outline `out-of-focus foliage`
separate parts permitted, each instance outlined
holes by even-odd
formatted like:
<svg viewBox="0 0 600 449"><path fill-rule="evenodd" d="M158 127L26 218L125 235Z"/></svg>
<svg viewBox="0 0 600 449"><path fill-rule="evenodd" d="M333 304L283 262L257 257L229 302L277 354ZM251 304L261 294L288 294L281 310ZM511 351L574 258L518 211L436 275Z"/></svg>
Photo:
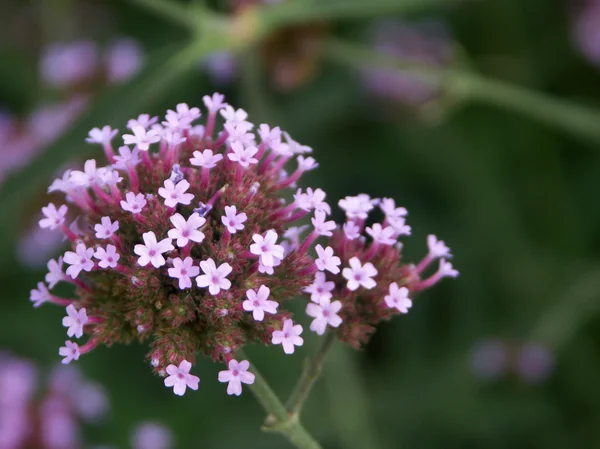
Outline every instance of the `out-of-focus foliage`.
<svg viewBox="0 0 600 449"><path fill-rule="evenodd" d="M157 114L181 101L200 105L202 95L218 90L228 95L228 102L248 110L255 119L288 129L295 139L312 147L321 167L311 174L310 184L323 187L332 201L356 193L393 197L408 210L414 236L404 240L407 257L414 261L426 251L425 236L433 232L450 245L462 276L418 297L410 313L380 327L368 347L359 354L338 344L304 413L305 426L328 448L370 449L404 447L425 448L589 448L599 446L600 364L597 323L600 300L600 144L579 139L560 130L483 104L463 104L446 97L417 109L395 108L368 93L361 73L323 58L303 60L302 51L294 50L283 67L272 62L272 51L257 47L235 57L236 74L227 85L190 52L179 52L190 40L186 29L125 1L87 1L24 2L8 0L0 4L0 109L24 117L43 102L60 99L62 93L44 86L38 75L38 59L45 44L82 37L104 44L121 35L137 39L148 56L140 75L120 86L103 86L90 97L88 112L22 171L13 173L0 188L0 347L49 367L58 360L57 351L67 337L60 321L64 311L50 307L32 311L28 293L45 274L45 267L25 265L20 242L36 219L48 182L67 161L81 162L102 149L84 143L89 128L110 124L123 130L127 119L145 112ZM432 2L401 19L409 22L436 19L454 41L456 56L491 77L590 106L600 106L600 71L579 53L573 30L584 2L532 0L465 1L441 7ZM195 371L202 378L199 391L176 398L144 364L144 347L101 348L78 363L87 376L102 383L111 399L110 419L100 428L86 428L88 442L127 447L134 424L147 419L168 424L179 448L280 448L286 442L258 430L265 415L249 394L229 398L215 376L220 367L201 359ZM316 337L310 336L296 358L258 347L248 350L250 356L280 394L288 393ZM377 14L319 24L310 31L316 38L335 36L368 45ZM547 363L549 372L530 382L524 373ZM550 362L527 348L535 342L553 358ZM9 158L10 147L0 145L0 159ZM273 67L285 71L274 76Z"/></svg>

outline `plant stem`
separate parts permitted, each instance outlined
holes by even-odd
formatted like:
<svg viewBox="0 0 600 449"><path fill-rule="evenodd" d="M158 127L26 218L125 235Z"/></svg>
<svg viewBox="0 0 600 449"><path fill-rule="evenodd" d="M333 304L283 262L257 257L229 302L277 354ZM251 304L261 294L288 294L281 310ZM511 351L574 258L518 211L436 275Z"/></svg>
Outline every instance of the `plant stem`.
<svg viewBox="0 0 600 449"><path fill-rule="evenodd" d="M326 357L335 339L335 333L329 332L320 340L320 344L314 356L307 362L299 380L288 400L286 404L286 408L293 416L300 414L302 407L321 372Z"/></svg>
<svg viewBox="0 0 600 449"><path fill-rule="evenodd" d="M600 111L543 94L524 87L513 85L507 82L492 79L477 73L459 69L427 66L392 56L379 53L365 46L352 44L337 40L330 40L325 47L325 54L332 59L362 69L374 67L397 69L421 78L426 82L437 83L448 93L473 101L477 101L526 116L545 124L558 128L573 135L596 143L600 143Z"/></svg>
<svg viewBox="0 0 600 449"><path fill-rule="evenodd" d="M195 31L198 25L197 18L193 13L192 8L184 6L177 2L168 0L129 0L130 2L138 4L146 9L154 11L158 15L171 21L176 24L181 25L193 31ZM197 10L200 5L194 5Z"/></svg>
<svg viewBox="0 0 600 449"><path fill-rule="evenodd" d="M290 416L283 404L259 372L253 367L251 371L255 376L255 380L250 389L258 401L269 415L266 420L262 430L269 432L280 433L299 449L321 449L321 447L307 431L300 422L297 416ZM248 358L243 351L238 351L238 357L248 360Z"/></svg>

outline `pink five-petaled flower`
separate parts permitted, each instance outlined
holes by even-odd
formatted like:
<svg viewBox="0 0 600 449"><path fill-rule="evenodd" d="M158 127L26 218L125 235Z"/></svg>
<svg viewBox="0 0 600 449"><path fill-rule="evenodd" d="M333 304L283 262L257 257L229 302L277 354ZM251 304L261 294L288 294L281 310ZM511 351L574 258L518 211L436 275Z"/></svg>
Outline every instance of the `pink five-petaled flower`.
<svg viewBox="0 0 600 449"><path fill-rule="evenodd" d="M78 312L72 304L66 307L67 316L63 318L62 323L64 327L68 327L67 334L69 337L73 337L80 338L83 336L83 328L86 323L87 325L88 319L86 309L82 307Z"/></svg>
<svg viewBox="0 0 600 449"><path fill-rule="evenodd" d="M210 112L214 113L225 106L224 99L224 95L219 93L215 93L211 96L207 95L203 96L203 102L206 107Z"/></svg>
<svg viewBox="0 0 600 449"><path fill-rule="evenodd" d="M335 287L335 283L331 281L326 281L326 275L322 272L317 272L315 275L315 279L313 283L302 290L305 292L311 294L311 301L318 303L325 299L329 300L333 297L331 292Z"/></svg>
<svg viewBox="0 0 600 449"><path fill-rule="evenodd" d="M130 212L134 214L138 214L142 212L143 208L146 206L147 202L145 196L141 193L136 194L132 192L128 192L126 195L126 200L121 200L120 204L123 210Z"/></svg>
<svg viewBox="0 0 600 449"><path fill-rule="evenodd" d="M379 205L380 208L384 213L388 219L391 219L401 217L405 217L408 213L407 209L403 207L396 207L394 199L388 198L382 198L382 199Z"/></svg>
<svg viewBox="0 0 600 449"><path fill-rule="evenodd" d="M36 308L40 307L43 304L51 300L52 296L46 286L43 282L39 282L36 289L31 290L30 295L30 299L33 303L33 307Z"/></svg>
<svg viewBox="0 0 600 449"><path fill-rule="evenodd" d="M39 223L40 228L44 229L47 228L53 230L59 227L64 223L66 214L68 210L67 205L62 205L57 209L53 203L51 203L47 206L42 208L42 212L45 218L41 219Z"/></svg>
<svg viewBox="0 0 600 449"><path fill-rule="evenodd" d="M352 221L347 221L343 226L344 236L345 234L346 239L350 240L354 240L360 237L360 229L358 225Z"/></svg>
<svg viewBox="0 0 600 449"><path fill-rule="evenodd" d="M292 319L286 319L283 323L283 328L279 331L273 331L272 336L272 344L282 344L285 354L293 354L296 346L302 346L304 341L300 336L303 330L302 325L294 325Z"/></svg>
<svg viewBox="0 0 600 449"><path fill-rule="evenodd" d="M271 267L275 266L275 259L283 260L284 256L284 247L276 244L278 234L273 230L268 230L264 237L258 234L253 235L252 239L255 243L250 246L250 252L253 254L258 255L262 264L266 267Z"/></svg>
<svg viewBox="0 0 600 449"><path fill-rule="evenodd" d="M158 188L158 194L165 199L165 205L172 208L178 204L189 205L195 196L190 193L186 193L190 186L190 185L185 179L175 184L168 178L164 183L164 187Z"/></svg>
<svg viewBox="0 0 600 449"><path fill-rule="evenodd" d="M344 210L346 214L349 219L366 219L368 215L368 212L372 210L374 201L368 195L364 194L360 194L356 196L349 196L343 199L339 200L338 204L340 208Z"/></svg>
<svg viewBox="0 0 600 449"><path fill-rule="evenodd" d="M337 274L340 272L339 265L341 265L341 261L339 257L335 256L332 248L330 247L324 248L319 244L315 247L318 257L315 261L317 268L321 271L329 270L333 274Z"/></svg>
<svg viewBox="0 0 600 449"><path fill-rule="evenodd" d="M395 244L397 240L396 237L396 232L393 227L389 226L382 227L382 225L378 223L374 223L372 227L367 227L366 232L372 237L374 242L390 246Z"/></svg>
<svg viewBox="0 0 600 449"><path fill-rule="evenodd" d="M98 128L94 128L90 130L88 136L85 141L89 143L95 143L104 145L108 145L110 142L118 132L118 129L113 129L109 126L104 126L102 129Z"/></svg>
<svg viewBox="0 0 600 449"><path fill-rule="evenodd" d="M187 387L191 388L193 390L197 390L200 379L196 376L189 374L192 366L187 360L183 360L178 367L172 364L166 367L166 372L170 375L164 379L164 383L166 387L173 387L173 393L179 396L183 396Z"/></svg>
<svg viewBox="0 0 600 449"><path fill-rule="evenodd" d="M343 277L348 280L347 287L350 291L356 290L361 286L367 289L371 289L375 287L376 283L374 279L371 279L378 273L375 267L369 262L362 265L360 261L357 257L353 257L349 260L350 268L343 268L342 273Z"/></svg>
<svg viewBox="0 0 600 449"><path fill-rule="evenodd" d="M118 260L120 259L120 255L117 251L115 246L111 244L108 244L105 250L103 247L98 247L94 255L95 258L99 260L98 265L102 268L116 268L118 264Z"/></svg>
<svg viewBox="0 0 600 449"><path fill-rule="evenodd" d="M446 245L444 241L438 240L435 235L428 235L427 240L430 258L434 258L451 257L450 250Z"/></svg>
<svg viewBox="0 0 600 449"><path fill-rule="evenodd" d="M70 265L66 270L66 274L70 276L75 280L82 270L88 272L92 270L94 266L92 259L94 252L94 248L88 248L82 243L78 243L75 252L69 251L66 252L63 258L64 262Z"/></svg>
<svg viewBox="0 0 600 449"><path fill-rule="evenodd" d="M45 277L45 279L49 286L49 288L53 288L56 284L64 279L64 273L62 268L63 264L63 259L61 255L57 260L51 259L47 264L48 272Z"/></svg>
<svg viewBox="0 0 600 449"><path fill-rule="evenodd" d="M114 156L115 162L113 165L114 168L125 170L134 167L140 163L141 161L138 148L134 148L132 151L128 146L121 146L118 150L119 154Z"/></svg>
<svg viewBox="0 0 600 449"><path fill-rule="evenodd" d="M228 370L220 371L218 377L219 382L228 382L228 386L227 391L228 395L234 395L239 396L242 392L242 382L249 385L254 383L255 377L253 373L248 372L250 364L246 359L238 363L236 360L230 360L228 366Z"/></svg>
<svg viewBox="0 0 600 449"><path fill-rule="evenodd" d="M190 160L191 165L202 167L208 169L215 167L219 161L223 159L223 154L213 154L213 150L207 149L201 152L199 151L194 151L193 156Z"/></svg>
<svg viewBox="0 0 600 449"><path fill-rule="evenodd" d="M138 264L143 267L151 263L156 268L163 266L166 262L162 254L163 253L170 251L174 249L170 239L166 238L158 242L153 231L143 233L144 244L137 244L134 248L134 253L140 256L138 260Z"/></svg>
<svg viewBox="0 0 600 449"><path fill-rule="evenodd" d="M202 242L205 237L204 233L198 230L202 226L206 223L206 219L202 217L197 213L193 212L186 222L185 218L181 214L177 213L170 217L170 221L176 227L168 231L168 236L172 239L177 239L176 243L178 247L183 248L191 241L198 243Z"/></svg>
<svg viewBox="0 0 600 449"><path fill-rule="evenodd" d="M148 151L149 145L160 141L160 136L157 131L153 129L147 130L142 126L138 125L134 125L131 129L134 134L123 134L123 140L125 145L129 145L132 144L137 146L140 150L144 151Z"/></svg>
<svg viewBox="0 0 600 449"><path fill-rule="evenodd" d="M102 217L100 224L95 224L94 228L96 232L96 238L101 239L106 239L112 237L119 228L119 222L117 221L112 222L110 217Z"/></svg>
<svg viewBox="0 0 600 449"><path fill-rule="evenodd" d="M68 364L73 360L77 361L81 355L78 344L68 340L65 343L64 347L59 348L59 355L65 358L60 362L63 364Z"/></svg>
<svg viewBox="0 0 600 449"><path fill-rule="evenodd" d="M127 129L131 129L135 126L140 126L146 129L158 121L158 117L152 117L148 114L140 114L137 119L132 119L128 120L127 125Z"/></svg>
<svg viewBox="0 0 600 449"><path fill-rule="evenodd" d="M331 231L335 229L336 225L334 221L326 221L326 212L318 210L315 211L315 215L312 219L312 223L314 227L316 232L320 235L325 236L333 236Z"/></svg>
<svg viewBox="0 0 600 449"><path fill-rule="evenodd" d="M312 302L306 305L306 314L314 318L309 328L319 335L323 335L325 333L327 325L336 328L343 322L341 318L337 313L342 309L342 303L339 301L330 302L330 299L322 299L319 304L317 304Z"/></svg>
<svg viewBox="0 0 600 449"><path fill-rule="evenodd" d="M237 211L236 206L225 206L225 215L221 217L222 222L226 227L231 234L235 234L238 230L242 230L244 227L243 223L248 219L246 213L242 212L238 214Z"/></svg>
<svg viewBox="0 0 600 449"><path fill-rule="evenodd" d="M196 280L198 287L208 287L211 295L217 295L222 290L228 290L231 286L231 282L225 277L232 272L232 267L227 263L223 263L217 268L214 260L210 258L205 261L200 261L200 267L204 273L204 274L197 277Z"/></svg>
<svg viewBox="0 0 600 449"><path fill-rule="evenodd" d="M246 295L248 299L244 301L242 305L244 310L253 312L253 318L257 321L262 321L264 318L265 312L271 314L277 313L278 303L268 299L270 292L270 290L266 285L261 285L257 292L251 289L246 290Z"/></svg>
<svg viewBox="0 0 600 449"><path fill-rule="evenodd" d="M442 258L439 265L438 273L440 277L457 277L459 276L459 272L455 269L453 267L451 263Z"/></svg>
<svg viewBox="0 0 600 449"><path fill-rule="evenodd" d="M408 298L409 292L408 288L404 287L398 287L398 283L394 282L389 285L389 295L384 296L384 301L389 308L393 308L397 309L401 313L408 313L408 309L412 307L412 301Z"/></svg>
<svg viewBox="0 0 600 449"><path fill-rule="evenodd" d="M257 147L251 146L244 148L243 143L237 142L232 142L231 145L232 152L228 153L227 156L231 161L236 162L242 167L247 168L252 164L256 164L259 160L253 157L258 151Z"/></svg>
<svg viewBox="0 0 600 449"><path fill-rule="evenodd" d="M199 267L193 265L194 260L190 257L186 257L183 261L181 258L176 258L172 260L173 267L168 269L168 273L170 277L175 278L179 280L179 288L183 290L184 289L192 287L192 283L191 278L198 276L200 271Z"/></svg>

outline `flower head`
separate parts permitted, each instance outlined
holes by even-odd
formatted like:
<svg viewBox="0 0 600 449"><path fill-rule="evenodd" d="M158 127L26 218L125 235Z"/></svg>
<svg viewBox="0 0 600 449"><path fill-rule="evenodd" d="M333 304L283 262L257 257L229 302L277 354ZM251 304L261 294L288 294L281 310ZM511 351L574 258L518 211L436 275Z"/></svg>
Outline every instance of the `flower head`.
<svg viewBox="0 0 600 449"><path fill-rule="evenodd" d="M242 391L242 383L249 384L253 384L256 376L248 371L250 364L246 359L238 363L237 361L232 359L228 365L228 370L220 371L218 377L219 382L228 382L227 394L239 396Z"/></svg>

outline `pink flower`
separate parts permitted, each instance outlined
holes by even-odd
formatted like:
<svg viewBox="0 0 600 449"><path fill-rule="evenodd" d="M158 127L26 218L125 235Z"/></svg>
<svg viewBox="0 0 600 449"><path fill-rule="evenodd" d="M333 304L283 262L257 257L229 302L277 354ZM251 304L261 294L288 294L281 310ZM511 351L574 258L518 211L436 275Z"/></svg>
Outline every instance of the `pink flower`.
<svg viewBox="0 0 600 449"><path fill-rule="evenodd" d="M215 113L222 108L226 106L226 103L223 101L225 96L219 93L215 93L211 96L205 95L203 98L203 102L210 113Z"/></svg>
<svg viewBox="0 0 600 449"><path fill-rule="evenodd" d="M230 360L228 366L229 370L219 371L218 378L219 382L228 382L228 386L227 391L228 395L234 395L239 396L242 392L242 383L249 384L253 384L256 376L248 371L250 364L246 359L238 363L236 360Z"/></svg>
<svg viewBox="0 0 600 449"><path fill-rule="evenodd" d="M160 141L160 136L157 131L153 129L147 130L142 126L134 125L131 129L133 134L123 134L124 145L136 145L140 150L144 151L148 151L150 145Z"/></svg>
<svg viewBox="0 0 600 449"><path fill-rule="evenodd" d="M175 115L179 120L181 128L186 128L190 127L192 122L197 119L200 118L201 114L199 108L195 107L190 108L186 103L179 103L176 107L176 111L168 110L167 113L167 117L170 115Z"/></svg>
<svg viewBox="0 0 600 449"><path fill-rule="evenodd" d="M248 116L248 114L241 108L236 110L229 105L225 105L225 106L220 112L221 116L225 119L226 122L233 124L239 124L245 122Z"/></svg>
<svg viewBox="0 0 600 449"><path fill-rule="evenodd" d="M126 200L121 200L120 204L123 210L130 212L134 214L138 214L142 212L147 203L145 196L141 193L136 194L132 192L128 192L126 195Z"/></svg>
<svg viewBox="0 0 600 449"><path fill-rule="evenodd" d="M411 227L406 224L406 219L403 217L388 217L387 220L389 224L393 229L397 235L411 235Z"/></svg>
<svg viewBox="0 0 600 449"><path fill-rule="evenodd" d="M258 129L258 133L263 143L270 147L274 144L279 143L282 135L280 127L275 127L271 129L268 124L261 124Z"/></svg>
<svg viewBox="0 0 600 449"><path fill-rule="evenodd" d="M158 117L152 117L148 114L140 114L137 119L132 119L128 120L127 125L127 129L133 129L133 127L138 126L143 127L141 128L147 129L153 125L158 122Z"/></svg>
<svg viewBox="0 0 600 449"><path fill-rule="evenodd" d="M116 252L116 247L110 243L106 248L98 247L94 255L95 258L99 260L98 265L102 268L116 268L118 265L118 261L120 258L120 254Z"/></svg>
<svg viewBox="0 0 600 449"><path fill-rule="evenodd" d="M169 375L164 381L165 387L174 387L174 395L183 396L187 387L191 388L193 390L197 390L200 379L196 376L189 374L192 366L187 360L183 360L178 367L172 364L166 367L166 371Z"/></svg>
<svg viewBox="0 0 600 449"><path fill-rule="evenodd" d="M170 217L170 221L176 227L168 231L169 238L173 239L177 239L176 245L181 248L186 246L191 241L198 243L202 242L206 236L198 229L206 223L206 219L202 217L197 213L193 212L186 222L185 218L181 214L177 213Z"/></svg>
<svg viewBox="0 0 600 449"><path fill-rule="evenodd" d="M84 325L88 322L88 318L86 312L86 308L81 308L78 312L72 304L66 307L67 316L63 318L62 323L64 327L68 327L67 334L69 337L73 337L80 338L83 336L83 329Z"/></svg>
<svg viewBox="0 0 600 449"><path fill-rule="evenodd" d="M452 278L458 277L459 273L456 269L454 269L451 263L442 258L441 260L440 258L440 263L438 271L440 277L454 277Z"/></svg>
<svg viewBox="0 0 600 449"><path fill-rule="evenodd" d="M250 246L250 252L253 254L258 255L262 264L267 267L271 267L275 266L275 259L283 260L284 256L284 249L281 245L277 245L276 243L278 235L273 229L266 232L265 237L255 233L252 238L255 243Z"/></svg>
<svg viewBox="0 0 600 449"><path fill-rule="evenodd" d="M313 283L302 290L305 292L311 294L311 301L312 301L318 304L324 299L330 300L333 297L331 292L335 287L335 283L331 281L326 281L326 277L324 273L318 271L315 275L315 279Z"/></svg>
<svg viewBox="0 0 600 449"><path fill-rule="evenodd" d="M392 218L405 217L408 213L405 207L400 207L396 208L394 199L388 198L383 198L379 205L380 208L384 213L388 219Z"/></svg>
<svg viewBox="0 0 600 449"><path fill-rule="evenodd" d="M94 228L96 232L96 238L101 239L106 239L112 237L119 228L119 222L117 221L112 222L110 217L102 217L100 224L95 224Z"/></svg>
<svg viewBox="0 0 600 449"><path fill-rule="evenodd" d="M62 269L63 263L63 258L59 256L58 260L51 259L47 264L47 267L49 271L46 275L45 279L49 286L49 288L53 288L58 282L63 281L65 277L64 273Z"/></svg>
<svg viewBox="0 0 600 449"><path fill-rule="evenodd" d="M436 235L428 235L427 240L429 251L429 256L432 258L444 258L451 257L450 250L443 241L437 239Z"/></svg>
<svg viewBox="0 0 600 449"><path fill-rule="evenodd" d="M239 230L245 229L243 223L247 221L247 217L246 213L242 212L237 214L236 206L225 206L225 215L221 217L222 223L226 226L228 231L232 234L234 234Z"/></svg>
<svg viewBox="0 0 600 449"><path fill-rule="evenodd" d="M301 155L297 157L298 166L298 170L304 172L316 169L319 165L313 157L305 157Z"/></svg>
<svg viewBox="0 0 600 449"><path fill-rule="evenodd" d="M195 196L190 193L185 193L190 188L190 184L186 180L182 180L175 185L171 180L167 179L164 183L164 187L158 188L158 194L165 199L165 205L172 208L178 204L189 205Z"/></svg>
<svg viewBox="0 0 600 449"><path fill-rule="evenodd" d="M119 154L114 156L115 162L112 167L123 170L127 170L128 168L137 166L141 161L139 154L139 150L137 147L132 150L127 146L121 146L118 150Z"/></svg>
<svg viewBox="0 0 600 449"><path fill-rule="evenodd" d="M326 217L326 213L322 211L315 211L315 216L312 220L312 222L316 232L320 235L329 237L333 235L331 231L335 229L336 225L334 221L325 221Z"/></svg>
<svg viewBox="0 0 600 449"><path fill-rule="evenodd" d="M353 221L349 221L345 223L344 222L343 228L345 236L348 240L354 240L360 237L360 228Z"/></svg>
<svg viewBox="0 0 600 449"><path fill-rule="evenodd" d="M223 263L217 268L214 260L210 258L205 261L200 261L200 267L204 273L204 274L197 277L196 280L198 287L208 287L210 294L217 295L222 290L228 290L231 286L231 282L225 277L232 272L232 267L227 263Z"/></svg>
<svg viewBox="0 0 600 449"><path fill-rule="evenodd" d="M319 244L315 247L318 257L315 261L315 263L320 271L329 271L333 274L338 274L340 271L339 266L341 265L341 261L339 257L335 256L332 248L330 247L324 248Z"/></svg>
<svg viewBox="0 0 600 449"><path fill-rule="evenodd" d="M49 291L45 284L41 282L39 282L36 289L31 290L30 295L30 299L33 303L33 307L36 308L40 307L43 304L51 300L52 296Z"/></svg>
<svg viewBox="0 0 600 449"><path fill-rule="evenodd" d="M104 168L97 168L96 160L90 159L85 162L83 171L77 170L72 170L70 176L70 182L77 186L84 187L88 187L96 183L101 180L101 176L106 169Z"/></svg>
<svg viewBox="0 0 600 449"><path fill-rule="evenodd" d="M120 83L128 80L134 76L140 71L144 64L144 52L140 45L136 40L129 38L121 38L110 45L105 55L106 73L107 79L113 83Z"/></svg>
<svg viewBox="0 0 600 449"><path fill-rule="evenodd" d="M253 312L253 318L257 321L262 321L264 318L265 312L271 314L277 313L278 303L274 301L268 300L270 290L266 285L261 285L257 292L251 289L246 290L246 295L248 299L244 301L242 305L244 310Z"/></svg>
<svg viewBox="0 0 600 449"><path fill-rule="evenodd" d="M293 354L295 350L295 346L303 346L303 338L300 336L303 330L302 325L294 325L292 319L286 319L283 323L282 330L272 332L272 344L282 344L285 354Z"/></svg>
<svg viewBox="0 0 600 449"><path fill-rule="evenodd" d="M259 160L253 157L258 151L257 147L251 146L244 148L242 143L236 141L231 143L232 152L228 153L227 156L231 161L236 162L242 167L247 168L251 165L257 163Z"/></svg>
<svg viewBox="0 0 600 449"><path fill-rule="evenodd" d="M194 151L193 156L190 160L191 165L197 166L209 169L215 167L219 161L223 159L223 155L218 153L213 155L213 150L207 149L201 152L199 151Z"/></svg>
<svg viewBox="0 0 600 449"><path fill-rule="evenodd" d="M397 282L392 282L389 287L389 294L384 297L385 302L388 307L397 309L401 313L407 313L408 309L412 307L412 301L408 298L409 292L408 288L404 287L399 288Z"/></svg>
<svg viewBox="0 0 600 449"><path fill-rule="evenodd" d="M317 304L312 302L306 305L306 313L310 316L314 318L309 328L319 335L323 335L325 333L327 325L336 328L342 323L342 319L337 313L341 310L342 306L341 301L335 301L331 303L329 299L323 299Z"/></svg>
<svg viewBox="0 0 600 449"><path fill-rule="evenodd" d="M109 126L104 126L102 129L98 128L94 128L89 131L89 135L85 140L89 143L93 143L105 145L109 145L111 141L115 136L118 132L118 129L113 129Z"/></svg>
<svg viewBox="0 0 600 449"><path fill-rule="evenodd" d="M374 266L369 262L362 265L360 261L357 257L353 257L349 260L350 268L344 268L342 271L342 276L348 280L347 288L352 291L356 290L361 286L367 289L371 289L375 287L377 283L372 279L378 273Z"/></svg>
<svg viewBox="0 0 600 449"><path fill-rule="evenodd" d="M57 209L53 203L51 203L47 206L42 208L42 212L45 218L41 219L39 223L40 228L53 230L59 227L64 224L65 219L68 209L66 205L62 205Z"/></svg>
<svg viewBox="0 0 600 449"><path fill-rule="evenodd" d="M374 223L372 227L367 227L365 232L372 237L374 242L390 246L395 244L397 240L395 236L396 236L396 231L390 226L382 227L382 225L378 223Z"/></svg>
<svg viewBox="0 0 600 449"><path fill-rule="evenodd" d="M94 252L94 248L88 248L82 243L78 243L75 252L67 251L64 256L64 262L71 266L66 269L66 274L71 276L75 280L82 270L88 272L92 270L94 266L92 259Z"/></svg>
<svg viewBox="0 0 600 449"><path fill-rule="evenodd" d="M163 266L166 262L162 254L169 251L174 250L171 239L165 238L158 243L154 232L150 231L143 234L144 244L137 244L134 248L134 253L140 256L138 260L138 264L143 267L151 263L156 268Z"/></svg>
<svg viewBox="0 0 600 449"><path fill-rule="evenodd" d="M307 211L314 209L318 211L322 211L328 214L332 213L329 205L324 201L326 194L322 189L317 189L307 188L306 193L302 193L302 191L300 188L294 195L294 201L297 208Z"/></svg>
<svg viewBox="0 0 600 449"><path fill-rule="evenodd" d="M63 364L68 364L73 360L77 361L81 355L78 344L70 341L66 341L64 347L59 348L59 355L65 358L60 362Z"/></svg>
<svg viewBox="0 0 600 449"><path fill-rule="evenodd" d="M175 278L179 280L179 288L183 290L184 289L192 287L192 283L191 278L198 276L200 271L199 267L193 265L194 260L190 257L186 257L184 260L177 258L173 259L173 268L168 268L168 273L170 277Z"/></svg>
<svg viewBox="0 0 600 449"><path fill-rule="evenodd" d="M368 214L373 208L373 201L369 196L365 194L360 194L357 196L349 196L343 199L338 202L339 207L343 209L349 219L366 219Z"/></svg>
<svg viewBox="0 0 600 449"><path fill-rule="evenodd" d="M172 449L174 445L172 432L165 426L157 423L149 422L144 422L136 427L131 439L132 441L132 449Z"/></svg>

